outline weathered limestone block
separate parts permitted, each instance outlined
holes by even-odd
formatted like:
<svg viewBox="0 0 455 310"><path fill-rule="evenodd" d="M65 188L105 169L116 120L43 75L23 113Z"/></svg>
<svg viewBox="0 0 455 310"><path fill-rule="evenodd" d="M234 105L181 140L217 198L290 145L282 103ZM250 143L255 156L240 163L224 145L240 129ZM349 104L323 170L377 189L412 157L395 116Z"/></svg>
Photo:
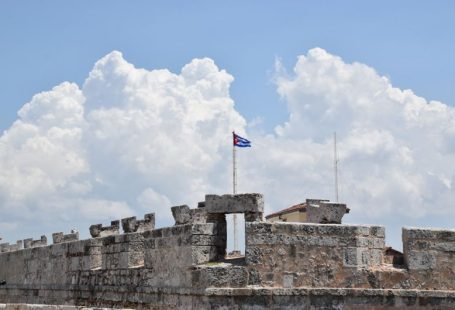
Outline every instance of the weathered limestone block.
<svg viewBox="0 0 455 310"><path fill-rule="evenodd" d="M382 249L372 249L363 247L349 247L344 249L344 258L343 262L345 267L355 267L376 266L381 265L382 261L383 253Z"/></svg>
<svg viewBox="0 0 455 310"><path fill-rule="evenodd" d="M101 267L102 263L102 240L98 239L90 239L88 240L84 240L83 245L82 267L81 270L91 270L96 269ZM69 245L74 244L73 242Z"/></svg>
<svg viewBox="0 0 455 310"><path fill-rule="evenodd" d="M17 242L16 240L16 244L13 244L9 245L9 251L17 251L23 249L23 242L22 240L18 240Z"/></svg>
<svg viewBox="0 0 455 310"><path fill-rule="evenodd" d="M110 270L119 269L125 269L133 267L139 267L144 265L144 237L142 233L129 233L120 235L110 236L101 239L103 243L103 247L101 248L102 256L102 269Z"/></svg>
<svg viewBox="0 0 455 310"><path fill-rule="evenodd" d="M196 224L202 224L215 221L219 219L222 220L221 218L217 217L216 218L206 212L205 208L199 204L197 209L191 209L186 205L181 206L177 206L171 207L172 213L175 220L175 225Z"/></svg>
<svg viewBox="0 0 455 310"><path fill-rule="evenodd" d="M24 249L31 248L31 243L32 245L33 238L28 238L23 240Z"/></svg>
<svg viewBox="0 0 455 310"><path fill-rule="evenodd" d="M245 224L245 235L246 239L245 260L251 276L249 283L270 286L295 287L301 286L332 287L347 285L357 285L361 287L370 285L366 275L362 274L351 279L347 276L355 271L382 265L384 241L384 227L365 225L314 224L306 223L290 223L278 222L272 223L254 222Z"/></svg>
<svg viewBox="0 0 455 310"><path fill-rule="evenodd" d="M218 261L224 258L226 254L225 249L225 248L214 245L209 245L205 246L203 245L200 245L196 246L192 246L191 248L191 252L193 264L201 264L209 262Z"/></svg>
<svg viewBox="0 0 455 310"><path fill-rule="evenodd" d="M438 242L455 242L455 230L449 229L419 228L407 227L403 227L403 241L418 240L416 239L423 240L434 240Z"/></svg>
<svg viewBox="0 0 455 310"><path fill-rule="evenodd" d="M222 218L218 216L218 217L208 214L204 208L199 208L197 209L191 209L190 211L191 219L191 223L194 224L204 224L208 222L215 222L221 220L222 222L223 218Z"/></svg>
<svg viewBox="0 0 455 310"><path fill-rule="evenodd" d="M77 241L57 244L52 246L53 249L57 249L59 248L65 251L67 262L68 270L72 272L86 271L100 268L102 263L102 255L101 250L103 246L103 238L95 238L93 239L81 240Z"/></svg>
<svg viewBox="0 0 455 310"><path fill-rule="evenodd" d="M404 227L402 231L403 245L403 255L406 266L411 270L425 270L442 269L446 270L444 276L451 277L455 276L455 264L452 260L455 255L455 230L433 229L409 228Z"/></svg>
<svg viewBox="0 0 455 310"><path fill-rule="evenodd" d="M144 215L144 219L142 220L138 220L137 223L137 232L142 232L152 230L155 228L155 213L149 213Z"/></svg>
<svg viewBox="0 0 455 310"><path fill-rule="evenodd" d="M261 212L245 212L244 215L245 221L248 222L259 222L263 220L263 213Z"/></svg>
<svg viewBox="0 0 455 310"><path fill-rule="evenodd" d="M100 237L104 237L114 235L118 235L119 233L119 220L114 220L116 221L111 221L111 226L107 226L105 227L104 228L102 224L95 224L90 226L90 233L92 237L96 238Z"/></svg>
<svg viewBox="0 0 455 310"><path fill-rule="evenodd" d="M0 246L0 252L9 252L10 250L10 244L8 243L1 243Z"/></svg>
<svg viewBox="0 0 455 310"><path fill-rule="evenodd" d="M122 224L123 231L126 233L139 232L149 231L154 229L155 225L155 213L144 214L144 220L138 220L134 217L125 218L121 220Z"/></svg>
<svg viewBox="0 0 455 310"><path fill-rule="evenodd" d="M404 254L406 264L409 269L418 270L428 270L432 269L436 267L436 253L430 252L408 251L407 250Z"/></svg>
<svg viewBox="0 0 455 310"><path fill-rule="evenodd" d="M223 195L222 196L216 195L206 195L205 200L205 208L208 213L220 213L224 214L241 213L245 213L245 221L249 222L256 221L262 221L263 212L264 208L263 194L251 193L251 194Z"/></svg>
<svg viewBox="0 0 455 310"><path fill-rule="evenodd" d="M306 209L307 215L307 222L312 223L326 223L341 224L342 217L347 213L347 209L345 204L337 203L331 203L324 201L312 204L309 204Z"/></svg>
<svg viewBox="0 0 455 310"><path fill-rule="evenodd" d="M24 249L31 248L46 246L47 246L47 237L44 235L42 235L39 240L33 240L33 238L24 239L23 241Z"/></svg>
<svg viewBox="0 0 455 310"><path fill-rule="evenodd" d="M226 223L224 222L178 225L171 227L160 228L144 234L145 239L144 243L145 255L144 262L146 268L153 268L154 272L161 274L171 268L173 273L178 271L185 274L188 267L200 264L219 260L224 258L226 251ZM174 280L170 282L174 283Z"/></svg>
<svg viewBox="0 0 455 310"><path fill-rule="evenodd" d="M137 221L136 217L128 217L130 218L125 218L121 219L122 228L125 234L126 233L136 232L137 228Z"/></svg>
<svg viewBox="0 0 455 310"><path fill-rule="evenodd" d="M175 225L180 225L189 223L191 219L190 209L188 205L182 205L180 206L175 206L171 207L172 214L175 220Z"/></svg>
<svg viewBox="0 0 455 310"><path fill-rule="evenodd" d="M306 204L315 204L326 203L330 202L330 200L324 199L306 199Z"/></svg>
<svg viewBox="0 0 455 310"><path fill-rule="evenodd" d="M192 279L192 286L204 288L209 287L227 287L234 288L245 287L248 283L248 270L243 266L237 266L226 263L218 263L211 265L200 265L194 268L191 275Z"/></svg>
<svg viewBox="0 0 455 310"><path fill-rule="evenodd" d="M53 244L57 244L65 242L79 241L79 232L73 230L72 232L68 234L64 234L63 232L57 232L52 234L53 240Z"/></svg>

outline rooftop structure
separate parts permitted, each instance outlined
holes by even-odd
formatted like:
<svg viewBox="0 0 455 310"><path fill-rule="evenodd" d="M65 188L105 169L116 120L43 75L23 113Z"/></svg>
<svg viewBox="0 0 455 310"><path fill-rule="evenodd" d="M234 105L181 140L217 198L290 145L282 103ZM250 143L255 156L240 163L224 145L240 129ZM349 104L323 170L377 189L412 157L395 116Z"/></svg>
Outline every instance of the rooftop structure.
<svg viewBox="0 0 455 310"><path fill-rule="evenodd" d="M311 222L316 223L337 223L341 224L341 220L345 213L349 213L350 209L343 204L335 203L330 203L329 200L319 199L307 199L304 203L297 204L293 206L268 215L265 217L268 222L296 222L307 223ZM326 214L322 213L326 212Z"/></svg>
<svg viewBox="0 0 455 310"><path fill-rule="evenodd" d="M266 221L271 222L279 221L286 222L306 222L307 217L306 214L306 210L307 204L305 203L300 203L284 209L277 212L275 212L265 216L266 220Z"/></svg>

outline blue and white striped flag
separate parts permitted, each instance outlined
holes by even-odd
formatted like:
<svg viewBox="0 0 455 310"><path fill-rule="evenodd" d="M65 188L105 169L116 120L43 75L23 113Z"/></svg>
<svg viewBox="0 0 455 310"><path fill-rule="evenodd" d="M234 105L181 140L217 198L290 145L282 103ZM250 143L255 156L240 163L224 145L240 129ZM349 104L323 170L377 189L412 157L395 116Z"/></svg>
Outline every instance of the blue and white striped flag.
<svg viewBox="0 0 455 310"><path fill-rule="evenodd" d="M233 132L233 145L239 147L251 147L251 142L248 140L244 138L239 136Z"/></svg>

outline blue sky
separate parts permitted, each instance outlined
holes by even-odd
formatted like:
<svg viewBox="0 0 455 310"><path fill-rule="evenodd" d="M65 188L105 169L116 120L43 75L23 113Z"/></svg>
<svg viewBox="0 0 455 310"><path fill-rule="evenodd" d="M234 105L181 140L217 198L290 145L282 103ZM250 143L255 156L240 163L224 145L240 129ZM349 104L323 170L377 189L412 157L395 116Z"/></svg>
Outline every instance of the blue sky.
<svg viewBox="0 0 455 310"><path fill-rule="evenodd" d="M225 3L210 1L185 2L181 1L1 1L0 6L0 65L2 69L0 100L0 129L4 130L15 120L17 110L36 93L50 88L63 81L82 83L95 61L112 50L120 50L129 62L143 68L167 68L178 72L182 66L195 57L209 57L235 77L231 92L239 110L248 120L261 115L269 129L285 119L286 115L271 79L273 75L275 58L280 57L285 65L291 68L297 56L314 47L321 47L349 62L356 61L370 65L383 75L389 76L395 85L403 89L411 88L419 95L451 104L455 103L454 77L455 65L453 59L455 44L453 37L455 5L452 1L422 2L410 1L383 1L375 3L360 1L268 1L241 1Z"/></svg>
<svg viewBox="0 0 455 310"><path fill-rule="evenodd" d="M309 198L332 198L331 137L334 130L339 133L341 198L352 208L348 221L384 224L391 233L390 243L400 248L400 226L411 225L450 227L455 212L451 203L455 197L455 171L452 164L455 159L455 76L454 1L383 1L375 3L360 1L232 1L228 3L209 1L4 1L0 2L0 137L0 234L10 240L68 229L70 224L85 232L90 223L149 212L148 204L159 204L168 215L158 219L160 225L170 225L168 205L198 202L206 192L229 193L229 145L224 146L233 127L253 141L253 149L240 153L239 191L256 191L265 193L268 213ZM211 143L186 144L194 136Z"/></svg>

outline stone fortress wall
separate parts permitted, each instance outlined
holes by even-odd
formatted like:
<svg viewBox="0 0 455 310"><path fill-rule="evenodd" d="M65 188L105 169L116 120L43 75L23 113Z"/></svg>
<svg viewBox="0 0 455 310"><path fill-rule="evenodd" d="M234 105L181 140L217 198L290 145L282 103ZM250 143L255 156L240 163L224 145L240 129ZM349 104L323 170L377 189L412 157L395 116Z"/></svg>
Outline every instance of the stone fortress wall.
<svg viewBox="0 0 455 310"><path fill-rule="evenodd" d="M403 259L401 264L391 264L385 254L385 230L383 226L306 223L263 223L263 197L259 194L241 194L237 195L209 195L194 210L185 205L172 207L175 226L156 229L154 214L146 214L142 221L133 217L111 222L111 226L95 225L90 226L91 239L80 240L77 232L52 234L53 244L48 246L45 235L38 240L28 239L11 244L0 244L0 308L14 308L16 304L37 304L127 308L187 308L207 309L223 307L227 309L300 309L327 308L348 309L402 307L426 309L455 309L455 230L403 228ZM245 258L226 259L226 224L225 215L230 213L243 213L245 217ZM322 222L339 222L347 206L319 200L310 200L312 217Z"/></svg>

